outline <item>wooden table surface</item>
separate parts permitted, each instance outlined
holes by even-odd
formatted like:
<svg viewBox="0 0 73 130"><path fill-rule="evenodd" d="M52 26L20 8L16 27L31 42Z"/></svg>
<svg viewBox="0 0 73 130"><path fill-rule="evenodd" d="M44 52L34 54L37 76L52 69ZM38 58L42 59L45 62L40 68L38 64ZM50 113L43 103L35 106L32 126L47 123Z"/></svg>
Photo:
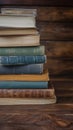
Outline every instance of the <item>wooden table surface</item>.
<svg viewBox="0 0 73 130"><path fill-rule="evenodd" d="M0 106L0 130L73 130L73 104L54 104L52 105L29 105L13 106Z"/></svg>

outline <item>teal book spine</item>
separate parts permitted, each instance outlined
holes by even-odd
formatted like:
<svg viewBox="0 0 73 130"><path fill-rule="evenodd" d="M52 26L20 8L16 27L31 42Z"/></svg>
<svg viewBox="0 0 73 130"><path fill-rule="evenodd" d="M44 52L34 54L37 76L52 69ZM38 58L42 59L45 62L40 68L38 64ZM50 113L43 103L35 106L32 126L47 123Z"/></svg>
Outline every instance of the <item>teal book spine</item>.
<svg viewBox="0 0 73 130"><path fill-rule="evenodd" d="M42 55L44 56L0 56L0 64L5 65L25 65L28 64L26 65L31 64L35 64L46 63L46 55Z"/></svg>
<svg viewBox="0 0 73 130"><path fill-rule="evenodd" d="M33 56L38 55L44 55L45 53L45 46L35 46L31 47L1 47L0 50L0 56L21 56L19 55L24 56L31 56L35 55Z"/></svg>
<svg viewBox="0 0 73 130"><path fill-rule="evenodd" d="M48 87L48 82L31 82L17 81L0 81L0 89L13 89L11 88L16 89L47 89Z"/></svg>

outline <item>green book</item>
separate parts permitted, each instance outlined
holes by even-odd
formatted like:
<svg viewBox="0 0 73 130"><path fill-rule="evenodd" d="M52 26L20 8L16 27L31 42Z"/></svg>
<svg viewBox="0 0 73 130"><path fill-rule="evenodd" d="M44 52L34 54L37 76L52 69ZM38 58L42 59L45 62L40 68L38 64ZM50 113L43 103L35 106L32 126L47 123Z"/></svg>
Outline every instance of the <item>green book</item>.
<svg viewBox="0 0 73 130"><path fill-rule="evenodd" d="M35 55L33 56L40 55L44 55L45 53L45 46L35 46L31 47L1 47L0 50L0 56L21 56L19 55L24 56L26 55L28 56L32 55L30 56Z"/></svg>

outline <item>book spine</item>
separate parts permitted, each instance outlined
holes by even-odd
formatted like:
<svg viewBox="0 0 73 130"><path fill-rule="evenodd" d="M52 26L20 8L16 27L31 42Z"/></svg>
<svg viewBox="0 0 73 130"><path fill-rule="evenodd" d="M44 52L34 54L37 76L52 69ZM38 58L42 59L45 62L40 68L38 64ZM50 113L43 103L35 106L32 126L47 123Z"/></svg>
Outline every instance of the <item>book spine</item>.
<svg viewBox="0 0 73 130"><path fill-rule="evenodd" d="M14 47L27 46L36 46L40 45L39 39L40 41L40 35L38 34L36 35L31 35L17 36L12 36L8 37L4 36L2 37L1 35L0 40L0 47Z"/></svg>
<svg viewBox="0 0 73 130"><path fill-rule="evenodd" d="M12 66L8 66L0 65L0 74L39 74L43 73L43 64L31 64L29 65L19 65L21 66L17 65L19 66L14 65Z"/></svg>
<svg viewBox="0 0 73 130"><path fill-rule="evenodd" d="M5 65L21 65L32 64L36 64L45 63L46 61L46 55L42 55L44 56L0 56L0 64Z"/></svg>
<svg viewBox="0 0 73 130"><path fill-rule="evenodd" d="M53 98L54 96L54 89L0 89L0 98Z"/></svg>
<svg viewBox="0 0 73 130"><path fill-rule="evenodd" d="M26 15L25 17L20 15L18 16L17 14L16 16L8 15L3 14L2 16L0 13L0 27L1 27L5 28L3 27L8 28L36 28L36 22L35 17L31 16L27 17ZM20 23L21 23L21 24L20 25Z"/></svg>
<svg viewBox="0 0 73 130"><path fill-rule="evenodd" d="M38 55L44 55L45 53L45 46L36 46L34 47L4 47L0 48L0 56L21 56L19 55L24 56L22 55L26 56L25 55L29 56L32 55L30 56L35 55L33 56Z"/></svg>
<svg viewBox="0 0 73 130"><path fill-rule="evenodd" d="M25 16L29 16L27 17L31 16L36 17L37 15L37 10L35 9L30 9L16 8L1 8L1 14L4 15L2 14L9 15L16 15L20 16L18 15Z"/></svg>
<svg viewBox="0 0 73 130"><path fill-rule="evenodd" d="M0 81L0 89L13 89L11 88L16 89L42 89L40 88L44 89L48 88L48 82L43 81L42 83L42 81L36 82L31 82L17 81Z"/></svg>

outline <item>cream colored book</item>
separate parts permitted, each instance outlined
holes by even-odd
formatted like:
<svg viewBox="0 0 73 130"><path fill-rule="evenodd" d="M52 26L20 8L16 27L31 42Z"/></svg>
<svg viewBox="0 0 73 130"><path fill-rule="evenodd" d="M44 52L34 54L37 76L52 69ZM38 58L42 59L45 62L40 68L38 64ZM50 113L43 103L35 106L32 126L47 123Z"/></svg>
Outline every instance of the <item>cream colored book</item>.
<svg viewBox="0 0 73 130"><path fill-rule="evenodd" d="M36 22L35 17L29 16L30 17L24 16L26 17L19 15L21 16L15 15L16 16L12 15L1 15L0 13L0 27L3 28L1 27L10 28L36 28Z"/></svg>
<svg viewBox="0 0 73 130"><path fill-rule="evenodd" d="M52 97L54 98L38 98L40 99L32 98L0 98L0 105L25 105L28 104L26 105L33 104L31 105L38 104L42 104L40 105L45 104L52 104L56 103L56 96Z"/></svg>
<svg viewBox="0 0 73 130"><path fill-rule="evenodd" d="M12 15L17 15L28 16L32 16L36 17L37 13L37 9L31 9L17 8L1 8L1 14Z"/></svg>
<svg viewBox="0 0 73 130"><path fill-rule="evenodd" d="M23 28L25 29L21 28L0 28L0 36L4 36L17 35L34 35L38 34L38 31L36 29L32 28Z"/></svg>
<svg viewBox="0 0 73 130"><path fill-rule="evenodd" d="M5 36L1 37L0 35L0 47L7 47L20 46L36 46L40 45L40 35L38 34L36 35L31 35L17 36Z"/></svg>

